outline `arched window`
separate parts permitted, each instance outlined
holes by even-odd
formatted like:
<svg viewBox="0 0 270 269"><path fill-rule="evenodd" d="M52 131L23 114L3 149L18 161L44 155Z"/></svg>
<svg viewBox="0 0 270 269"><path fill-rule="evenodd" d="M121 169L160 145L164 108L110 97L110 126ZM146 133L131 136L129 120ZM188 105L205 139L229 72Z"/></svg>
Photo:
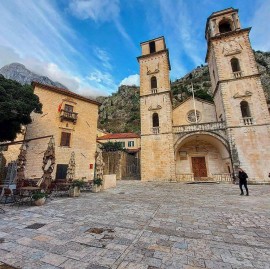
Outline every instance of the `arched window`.
<svg viewBox="0 0 270 269"><path fill-rule="evenodd" d="M231 60L231 64L232 70L233 72L237 72L241 71L239 61L237 58L232 58Z"/></svg>
<svg viewBox="0 0 270 269"><path fill-rule="evenodd" d="M159 118L158 113L153 113L152 117L153 127L159 127Z"/></svg>
<svg viewBox="0 0 270 269"><path fill-rule="evenodd" d="M243 119L244 118L251 117L249 106L248 102L246 101L241 101L240 106Z"/></svg>
<svg viewBox="0 0 270 269"><path fill-rule="evenodd" d="M224 33L232 31L232 30L231 26L230 21L226 20L222 20L219 24L219 31L220 33Z"/></svg>
<svg viewBox="0 0 270 269"><path fill-rule="evenodd" d="M157 80L155 76L154 76L152 77L151 78L151 89L156 89L157 87Z"/></svg>

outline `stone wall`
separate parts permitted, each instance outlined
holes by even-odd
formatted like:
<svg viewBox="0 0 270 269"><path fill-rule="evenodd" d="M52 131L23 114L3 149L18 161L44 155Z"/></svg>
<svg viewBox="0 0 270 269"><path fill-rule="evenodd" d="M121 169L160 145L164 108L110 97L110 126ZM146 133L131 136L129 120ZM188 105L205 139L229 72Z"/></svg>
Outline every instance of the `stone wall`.
<svg viewBox="0 0 270 269"><path fill-rule="evenodd" d="M139 179L140 177L140 173L139 175L140 170L139 165L140 161L139 160L135 155L129 154L123 151L116 151L114 152L104 152L102 153L104 164L105 162L104 171L104 175L115 174L116 174L116 178L117 180L126 179Z"/></svg>

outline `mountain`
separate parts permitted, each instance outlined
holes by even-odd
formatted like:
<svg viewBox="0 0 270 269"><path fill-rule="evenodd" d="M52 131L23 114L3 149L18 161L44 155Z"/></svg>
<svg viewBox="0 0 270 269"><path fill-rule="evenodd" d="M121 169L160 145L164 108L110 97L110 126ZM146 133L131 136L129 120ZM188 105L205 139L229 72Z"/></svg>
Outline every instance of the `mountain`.
<svg viewBox="0 0 270 269"><path fill-rule="evenodd" d="M140 133L139 91L139 87L133 86L120 86L117 92L108 97L98 97L97 100L102 103L99 110L99 115L98 128L111 132L133 132ZM171 83L171 88L173 99L173 107L175 107L181 102L188 98L192 94L191 89L191 81L193 84L195 96L207 100L212 101L211 83L208 66L199 66L183 77L178 79ZM255 57L261 77L262 84L267 100L270 100L270 52L255 51Z"/></svg>
<svg viewBox="0 0 270 269"><path fill-rule="evenodd" d="M0 74L2 74L5 78L14 80L24 85L25 84L31 84L32 81L36 81L47 85L54 86L67 89L64 85L58 82L55 82L49 79L48 77L39 75L27 69L23 64L17 63L12 63L10 64L5 66L0 69Z"/></svg>

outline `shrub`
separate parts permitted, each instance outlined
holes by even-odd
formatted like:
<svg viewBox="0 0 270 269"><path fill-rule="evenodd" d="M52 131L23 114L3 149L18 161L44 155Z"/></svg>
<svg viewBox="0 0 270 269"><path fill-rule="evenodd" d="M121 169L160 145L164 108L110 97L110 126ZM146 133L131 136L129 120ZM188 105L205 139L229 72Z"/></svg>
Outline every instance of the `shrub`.
<svg viewBox="0 0 270 269"><path fill-rule="evenodd" d="M35 201L43 198L47 196L46 195L44 192L36 192L38 193L34 193L32 196L32 199L35 200Z"/></svg>
<svg viewBox="0 0 270 269"><path fill-rule="evenodd" d="M93 184L99 186L101 186L103 181L101 178L97 178L93 180Z"/></svg>
<svg viewBox="0 0 270 269"><path fill-rule="evenodd" d="M72 184L73 189L74 187L78 187L79 189L83 187L85 184L86 183L82 180L74 180L73 179Z"/></svg>

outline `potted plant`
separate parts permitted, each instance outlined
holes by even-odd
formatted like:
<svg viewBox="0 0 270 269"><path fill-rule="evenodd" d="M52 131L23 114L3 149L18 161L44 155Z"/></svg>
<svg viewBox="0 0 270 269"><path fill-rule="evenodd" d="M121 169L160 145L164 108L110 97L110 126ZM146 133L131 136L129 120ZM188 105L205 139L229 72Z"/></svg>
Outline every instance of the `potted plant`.
<svg viewBox="0 0 270 269"><path fill-rule="evenodd" d="M42 192L36 192L38 193L34 193L32 196L33 201L34 199L34 204L38 206L40 206L44 204L46 200L46 193Z"/></svg>
<svg viewBox="0 0 270 269"><path fill-rule="evenodd" d="M93 180L93 185L92 192L96 192L95 193L100 191L101 189L102 184L103 180L101 178L97 178Z"/></svg>
<svg viewBox="0 0 270 269"><path fill-rule="evenodd" d="M74 197L78 197L80 194L80 190L85 184L86 183L82 180L73 180L72 183L71 187L69 191L69 196Z"/></svg>

